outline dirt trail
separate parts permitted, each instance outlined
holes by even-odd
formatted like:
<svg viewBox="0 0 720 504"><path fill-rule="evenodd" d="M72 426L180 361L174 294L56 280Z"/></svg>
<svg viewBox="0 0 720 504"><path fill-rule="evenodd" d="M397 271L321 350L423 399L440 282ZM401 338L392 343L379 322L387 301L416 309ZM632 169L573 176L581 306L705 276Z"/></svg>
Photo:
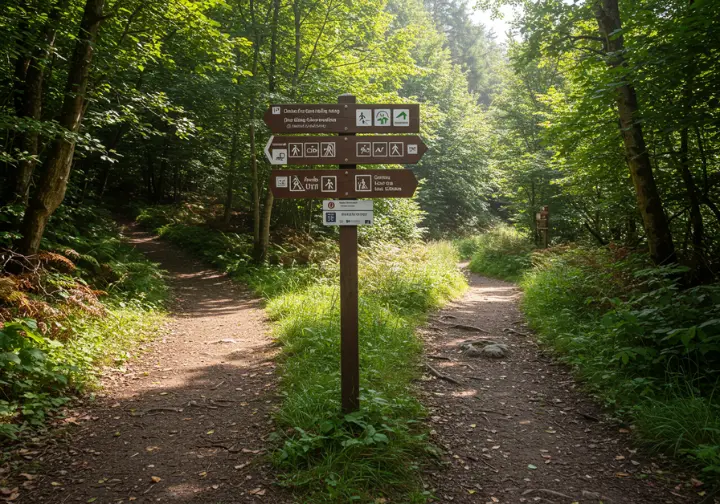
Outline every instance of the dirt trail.
<svg viewBox="0 0 720 504"><path fill-rule="evenodd" d="M459 381L459 385L440 379L424 381L423 400L429 408L435 442L447 450L446 470L433 470L428 475L428 482L441 502L474 503L592 503L639 504L684 503L699 501L697 493L674 487L690 478L658 474L662 466L632 448L629 430L606 420L602 412L582 393L570 374L541 351L523 326L517 303L520 293L513 284L472 275L470 279L471 288L465 297L442 310L424 330L428 355L450 359L427 358L427 362L438 371ZM465 340L484 338L507 344L511 353L503 359L471 358L460 353L458 345ZM463 324L486 329L488 333L452 328L451 324Z"/></svg>
<svg viewBox="0 0 720 504"><path fill-rule="evenodd" d="M81 503L158 502L191 503L289 502L289 498L273 486L263 442L272 427L270 414L276 402L274 365L264 313L254 298L226 277L204 266L163 241L131 227L126 233L137 248L168 271L175 300L170 321L164 335L145 347L146 353L129 363L125 372L107 375L102 396L90 409L78 413L77 424L67 430L68 443L61 443L47 455L39 457L41 474L33 490L23 490L19 502Z"/></svg>

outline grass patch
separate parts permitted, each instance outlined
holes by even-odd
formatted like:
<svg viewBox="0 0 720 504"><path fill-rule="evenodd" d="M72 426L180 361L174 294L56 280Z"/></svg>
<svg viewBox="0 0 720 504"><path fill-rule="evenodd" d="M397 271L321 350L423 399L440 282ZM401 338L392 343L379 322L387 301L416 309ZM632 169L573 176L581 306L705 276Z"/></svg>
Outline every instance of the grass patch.
<svg viewBox="0 0 720 504"><path fill-rule="evenodd" d="M456 245L462 257L471 258L470 270L475 273L511 281L518 281L522 276L532 265L531 255L534 247L529 238L510 227L504 226L499 226L483 234L457 241Z"/></svg>
<svg viewBox="0 0 720 504"><path fill-rule="evenodd" d="M283 343L282 368L283 404L277 416L279 449L274 456L275 464L286 470L283 482L313 502L372 502L381 497L397 498L404 502L425 502L428 497L419 484L418 470L428 454L434 452L419 421L424 417L424 409L413 393L412 381L419 376L418 361L422 348L414 330L427 312L462 292L467 285L456 267L457 257L451 245L444 243L401 247L384 245L363 251L360 261L360 308L361 412L341 416L339 397L340 382L339 365L340 330L339 291L335 280L275 297L268 302L268 312L276 323L277 338Z"/></svg>

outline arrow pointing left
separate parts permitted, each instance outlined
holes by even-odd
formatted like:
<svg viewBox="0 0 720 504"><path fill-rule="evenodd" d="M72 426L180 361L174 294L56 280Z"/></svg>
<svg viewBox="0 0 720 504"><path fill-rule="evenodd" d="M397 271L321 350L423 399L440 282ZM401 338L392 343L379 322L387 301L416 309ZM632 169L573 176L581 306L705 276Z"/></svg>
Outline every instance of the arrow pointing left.
<svg viewBox="0 0 720 504"><path fill-rule="evenodd" d="M264 150L266 157L271 165L282 165L287 164L288 156L288 147L286 142L279 144L275 142L275 136L271 136Z"/></svg>

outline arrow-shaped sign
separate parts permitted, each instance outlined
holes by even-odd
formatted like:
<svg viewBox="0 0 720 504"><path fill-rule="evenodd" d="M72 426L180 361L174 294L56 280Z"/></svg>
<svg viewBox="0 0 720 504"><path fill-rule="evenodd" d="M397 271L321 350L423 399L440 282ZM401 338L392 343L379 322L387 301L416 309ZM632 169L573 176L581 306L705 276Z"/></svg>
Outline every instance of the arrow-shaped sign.
<svg viewBox="0 0 720 504"><path fill-rule="evenodd" d="M281 104L271 105L264 114L264 121L273 133L409 133L419 133L419 104L344 104Z"/></svg>
<svg viewBox="0 0 720 504"><path fill-rule="evenodd" d="M270 187L273 194L276 198L312 198L316 199L353 198L365 198L412 197L418 185L417 179L412 171L407 169L391 170L346 170L342 169L324 170L272 170L271 175Z"/></svg>
<svg viewBox="0 0 720 504"><path fill-rule="evenodd" d="M265 153L270 163L274 165L326 165L349 164L414 164L419 162L423 155L427 151L427 147L418 136L352 136L306 137L272 136L265 147Z"/></svg>

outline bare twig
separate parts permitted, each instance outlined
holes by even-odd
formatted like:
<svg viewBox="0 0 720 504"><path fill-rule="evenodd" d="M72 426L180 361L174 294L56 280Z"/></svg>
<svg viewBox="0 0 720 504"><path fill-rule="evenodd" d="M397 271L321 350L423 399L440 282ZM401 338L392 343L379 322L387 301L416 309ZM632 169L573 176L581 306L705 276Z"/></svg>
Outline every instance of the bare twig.
<svg viewBox="0 0 720 504"><path fill-rule="evenodd" d="M178 413L183 411L183 408L161 407L151 408L145 411L132 413L132 416L143 416L155 413L168 412L173 412Z"/></svg>
<svg viewBox="0 0 720 504"><path fill-rule="evenodd" d="M558 497L560 497L565 498L571 500L575 500L571 497L567 495L553 490L545 489L528 489L522 493L523 496L531 493L538 492L544 493Z"/></svg>
<svg viewBox="0 0 720 504"><path fill-rule="evenodd" d="M438 355L429 355L428 353L427 357L430 358L440 360L451 360L451 358L449 357Z"/></svg>
<svg viewBox="0 0 720 504"><path fill-rule="evenodd" d="M457 385L461 385L462 383L455 379L449 376L442 373L429 364L425 363L426 366L432 375L438 378L452 383Z"/></svg>
<svg viewBox="0 0 720 504"><path fill-rule="evenodd" d="M449 328L455 328L468 331L472 331L485 333L490 334L490 332L484 329L475 326L464 324L452 323L448 323L437 320L439 321L436 322L445 325Z"/></svg>
<svg viewBox="0 0 720 504"><path fill-rule="evenodd" d="M495 473L499 473L499 470L497 469L489 463L487 462L482 458L481 458L478 460L494 471Z"/></svg>
<svg viewBox="0 0 720 504"><path fill-rule="evenodd" d="M600 419L594 416L587 413L581 412L577 412L578 414L587 419L590 420L597 422L600 422Z"/></svg>

